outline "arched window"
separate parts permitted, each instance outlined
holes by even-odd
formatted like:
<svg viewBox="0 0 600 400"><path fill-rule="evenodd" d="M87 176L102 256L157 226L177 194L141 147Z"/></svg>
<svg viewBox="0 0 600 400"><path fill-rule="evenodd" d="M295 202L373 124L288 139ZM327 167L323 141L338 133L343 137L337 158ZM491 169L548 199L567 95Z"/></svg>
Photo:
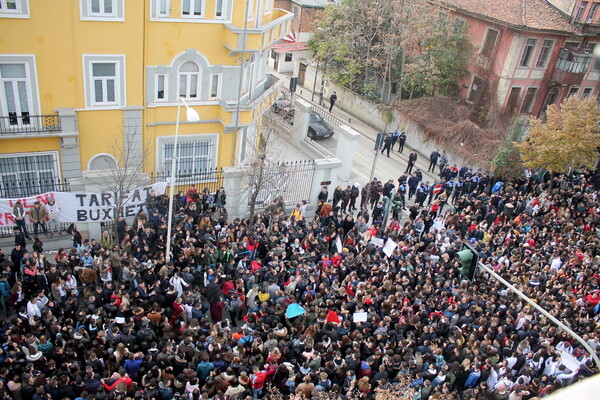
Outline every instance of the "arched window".
<svg viewBox="0 0 600 400"><path fill-rule="evenodd" d="M191 61L187 61L180 66L179 71L179 96L188 99L194 99L199 98L200 69L198 65Z"/></svg>

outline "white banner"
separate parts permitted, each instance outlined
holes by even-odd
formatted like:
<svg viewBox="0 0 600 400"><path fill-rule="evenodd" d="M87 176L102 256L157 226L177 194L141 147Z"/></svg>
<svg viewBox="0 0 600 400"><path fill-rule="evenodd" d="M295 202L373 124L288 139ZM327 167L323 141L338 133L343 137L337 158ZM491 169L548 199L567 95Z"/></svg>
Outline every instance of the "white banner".
<svg viewBox="0 0 600 400"><path fill-rule="evenodd" d="M30 223L28 215L35 202L40 202L43 206L48 204L49 199L53 199L60 209L57 221L62 222L97 222L115 220L115 193L83 193L61 192L49 192L36 196L11 199L0 199L0 226L16 225L12 213L13 207L17 201L21 201L27 214L26 223ZM148 195L152 190L156 196L164 195L167 185L166 181L134 189L123 195L126 199L116 216L133 217L140 211L144 209Z"/></svg>

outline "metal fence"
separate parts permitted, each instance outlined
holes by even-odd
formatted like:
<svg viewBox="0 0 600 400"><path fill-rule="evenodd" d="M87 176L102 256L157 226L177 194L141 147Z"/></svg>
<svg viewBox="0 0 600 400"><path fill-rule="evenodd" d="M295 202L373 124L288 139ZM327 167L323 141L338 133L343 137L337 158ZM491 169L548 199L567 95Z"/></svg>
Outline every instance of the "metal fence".
<svg viewBox="0 0 600 400"><path fill-rule="evenodd" d="M186 193L193 185L199 192L207 188L212 193L216 192L219 188L223 186L223 172L222 168L192 170L180 169L176 179L176 191ZM160 171L149 174L151 183L161 182L170 180L170 176L163 171Z"/></svg>
<svg viewBox="0 0 600 400"><path fill-rule="evenodd" d="M312 160L303 160L266 166L263 172L265 175L264 183L260 189L256 202L257 208L262 208L271 204L277 197L282 196L286 205L291 205L299 203L303 200L309 200L315 168L315 162Z"/></svg>
<svg viewBox="0 0 600 400"><path fill-rule="evenodd" d="M34 196L48 192L70 192L70 185L67 179L59 179L57 178L37 180L27 180L23 181L19 180L11 180L4 177L0 182L0 198L18 198Z"/></svg>
<svg viewBox="0 0 600 400"><path fill-rule="evenodd" d="M61 129L59 116L57 114L45 115L27 115L17 116L17 114L6 117L0 117L0 135L9 135L35 132L42 133L60 131Z"/></svg>
<svg viewBox="0 0 600 400"><path fill-rule="evenodd" d="M335 127L339 127L342 123L341 121L330 113L325 112L321 109L313 106L311 106L311 112L318 114L329 124Z"/></svg>

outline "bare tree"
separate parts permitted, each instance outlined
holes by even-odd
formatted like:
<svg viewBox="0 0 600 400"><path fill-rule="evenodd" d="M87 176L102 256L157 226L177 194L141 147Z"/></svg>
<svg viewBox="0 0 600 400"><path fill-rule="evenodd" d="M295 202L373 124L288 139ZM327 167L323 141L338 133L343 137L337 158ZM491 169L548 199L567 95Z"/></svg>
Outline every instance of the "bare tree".
<svg viewBox="0 0 600 400"><path fill-rule="evenodd" d="M244 171L244 188L245 196L241 196L248 199L250 221L254 217L257 207L263 204L272 203L276 200L282 203L283 196L290 182L289 177L292 171L284 160L285 152L278 148L277 133L283 130L283 118L270 109L260 117L256 134L247 138L247 145L248 152L246 158L247 162L242 167Z"/></svg>
<svg viewBox="0 0 600 400"><path fill-rule="evenodd" d="M114 137L107 143L110 153L114 158L113 162L108 164L104 168L96 170L94 175L89 176L90 181L100 187L104 193L111 193L111 204L113 211L112 216L115 221L122 213L123 208L131 192L135 189L149 182L147 176L143 171L144 163L150 153L149 148L136 139L137 135L137 127L125 127L123 141L120 141L118 137ZM117 224L115 223L113 228L115 237L117 237Z"/></svg>

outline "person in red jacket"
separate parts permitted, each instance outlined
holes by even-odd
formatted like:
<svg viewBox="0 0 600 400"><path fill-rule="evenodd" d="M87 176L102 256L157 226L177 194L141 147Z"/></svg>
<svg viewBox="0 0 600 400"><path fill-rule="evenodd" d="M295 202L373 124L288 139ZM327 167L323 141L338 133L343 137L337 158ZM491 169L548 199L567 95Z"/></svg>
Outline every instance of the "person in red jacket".
<svg viewBox="0 0 600 400"><path fill-rule="evenodd" d="M257 400L262 393L265 382L267 377L267 372L258 370L260 369L256 365L252 367L252 373L250 376L252 392L253 400Z"/></svg>
<svg viewBox="0 0 600 400"><path fill-rule="evenodd" d="M230 276L228 276L220 281L222 294L226 297L229 298L230 295L234 292L235 292L235 285L233 281Z"/></svg>

